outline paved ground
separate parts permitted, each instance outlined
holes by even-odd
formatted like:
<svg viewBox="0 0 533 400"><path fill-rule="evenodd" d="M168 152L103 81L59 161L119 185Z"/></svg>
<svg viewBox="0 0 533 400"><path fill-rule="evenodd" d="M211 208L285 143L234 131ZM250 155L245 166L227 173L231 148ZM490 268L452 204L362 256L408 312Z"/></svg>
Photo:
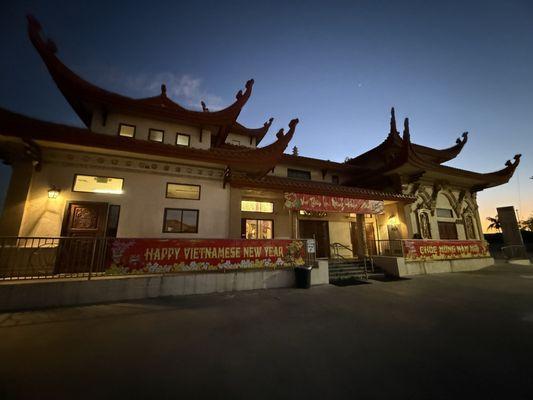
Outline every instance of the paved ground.
<svg viewBox="0 0 533 400"><path fill-rule="evenodd" d="M327 398L448 399L460 397L510 399L533 398L533 267L499 266L472 273L443 274L398 281L346 287L325 286L304 290L289 289L162 299L21 313L0 314L0 398L183 398L271 399L280 398Z"/></svg>

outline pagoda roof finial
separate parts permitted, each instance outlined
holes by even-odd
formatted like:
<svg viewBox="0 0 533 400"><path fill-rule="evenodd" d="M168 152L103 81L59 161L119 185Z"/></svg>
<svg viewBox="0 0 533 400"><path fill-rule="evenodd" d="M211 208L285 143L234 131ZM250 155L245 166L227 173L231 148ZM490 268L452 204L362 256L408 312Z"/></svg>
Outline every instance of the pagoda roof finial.
<svg viewBox="0 0 533 400"><path fill-rule="evenodd" d="M390 134L398 133L396 125L395 110L393 106L391 109L390 129Z"/></svg>
<svg viewBox="0 0 533 400"><path fill-rule="evenodd" d="M407 118L404 119L404 124L403 139L409 142L410 140L409 122L409 119Z"/></svg>
<svg viewBox="0 0 533 400"><path fill-rule="evenodd" d="M168 96L166 94L167 90L166 85L164 84L162 84L161 87L161 96L166 97Z"/></svg>

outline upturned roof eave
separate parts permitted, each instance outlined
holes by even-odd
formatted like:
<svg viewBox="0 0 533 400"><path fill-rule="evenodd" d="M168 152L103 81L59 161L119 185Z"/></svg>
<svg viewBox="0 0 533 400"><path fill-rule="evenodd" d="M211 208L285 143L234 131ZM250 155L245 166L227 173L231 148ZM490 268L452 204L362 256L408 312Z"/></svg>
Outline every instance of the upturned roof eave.
<svg viewBox="0 0 533 400"><path fill-rule="evenodd" d="M167 98L162 86L161 95L148 98L136 99L114 93L96 86L80 77L60 61L56 54L57 48L54 42L49 39L45 40L42 35L40 23L32 16L28 15L28 32L30 39L46 66L52 78L69 103L80 117L86 126L90 127L90 115L92 108L97 107L104 109L131 111L146 116L190 123L196 125L219 126L230 126L234 124L242 108L250 97L253 85L253 80L247 81L245 92L239 91L233 104L220 111L209 112L189 110Z"/></svg>

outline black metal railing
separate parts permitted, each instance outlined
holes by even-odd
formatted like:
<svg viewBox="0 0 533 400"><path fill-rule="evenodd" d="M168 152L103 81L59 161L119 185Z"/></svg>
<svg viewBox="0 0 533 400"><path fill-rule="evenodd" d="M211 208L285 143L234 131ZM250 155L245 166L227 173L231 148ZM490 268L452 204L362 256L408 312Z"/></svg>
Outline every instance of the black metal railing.
<svg viewBox="0 0 533 400"><path fill-rule="evenodd" d="M381 256L404 257L404 252L403 243L402 239L394 239L392 240L375 240L375 246L371 246L375 249L376 254L373 255L377 256Z"/></svg>
<svg viewBox="0 0 533 400"><path fill-rule="evenodd" d="M92 275L103 275L103 263L107 239L92 237L0 237L0 280L60 278L85 278L90 279Z"/></svg>
<svg viewBox="0 0 533 400"><path fill-rule="evenodd" d="M529 259L526 248L524 245L509 245L501 247L501 251L505 258L508 259Z"/></svg>

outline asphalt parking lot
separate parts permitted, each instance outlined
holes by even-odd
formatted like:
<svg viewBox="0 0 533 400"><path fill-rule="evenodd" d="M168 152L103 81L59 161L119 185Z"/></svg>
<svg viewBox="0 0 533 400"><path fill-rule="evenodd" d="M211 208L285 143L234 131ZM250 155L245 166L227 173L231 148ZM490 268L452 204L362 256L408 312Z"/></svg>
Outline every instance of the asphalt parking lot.
<svg viewBox="0 0 533 400"><path fill-rule="evenodd" d="M450 399L462 397L492 399L533 399L533 267L501 265L470 273L442 274L395 281L343 287L326 285L309 289L284 289L169 298L58 309L0 314L0 399L20 398L182 398L186 399L209 398L233 399L326 398Z"/></svg>

